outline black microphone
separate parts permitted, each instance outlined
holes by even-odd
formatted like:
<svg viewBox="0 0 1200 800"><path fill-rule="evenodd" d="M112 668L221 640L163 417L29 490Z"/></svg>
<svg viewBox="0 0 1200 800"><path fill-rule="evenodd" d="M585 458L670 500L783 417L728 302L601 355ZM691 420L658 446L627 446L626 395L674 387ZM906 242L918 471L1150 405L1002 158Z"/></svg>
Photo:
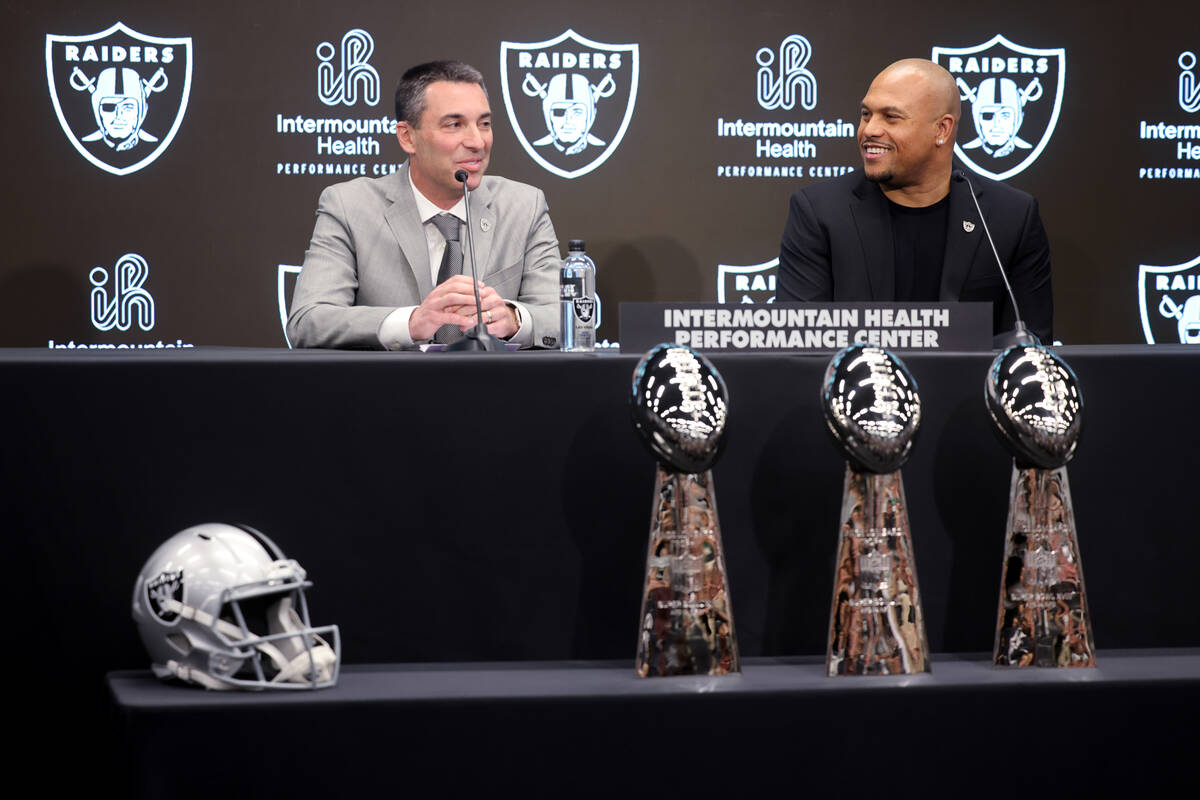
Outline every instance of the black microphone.
<svg viewBox="0 0 1200 800"><path fill-rule="evenodd" d="M460 169L454 173L455 179L463 184L463 190L467 235L469 245L472 280L477 311L475 327L463 333L463 338L445 347L445 352L507 352L504 342L487 331L484 323L479 290L479 285L474 256L475 250L473 236L473 228L469 202L468 174L466 170Z"/></svg>
<svg viewBox="0 0 1200 800"><path fill-rule="evenodd" d="M954 169L952 173L952 179L966 183L972 197L984 230L1012 304L1015 316L1014 330L994 335L993 340L993 348L1004 349L1013 344L1030 345L1041 345L1040 341L1037 336L1027 329L1024 323L1007 274L999 256L986 221L971 183L962 169Z"/></svg>

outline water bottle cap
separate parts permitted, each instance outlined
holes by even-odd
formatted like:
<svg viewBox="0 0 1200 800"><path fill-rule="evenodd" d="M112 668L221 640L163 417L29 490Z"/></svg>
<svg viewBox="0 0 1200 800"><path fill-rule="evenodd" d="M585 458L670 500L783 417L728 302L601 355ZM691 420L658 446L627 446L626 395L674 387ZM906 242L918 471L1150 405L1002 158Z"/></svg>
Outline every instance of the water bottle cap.
<svg viewBox="0 0 1200 800"><path fill-rule="evenodd" d="M579 239L569 240L568 249L569 252L577 251L581 252L585 250L585 240Z"/></svg>

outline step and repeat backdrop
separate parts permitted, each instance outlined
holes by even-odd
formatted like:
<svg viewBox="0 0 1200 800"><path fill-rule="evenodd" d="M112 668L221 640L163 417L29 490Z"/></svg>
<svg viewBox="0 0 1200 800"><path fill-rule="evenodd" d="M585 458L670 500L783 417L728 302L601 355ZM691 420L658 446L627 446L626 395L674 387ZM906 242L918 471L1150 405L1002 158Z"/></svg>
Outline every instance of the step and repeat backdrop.
<svg viewBox="0 0 1200 800"><path fill-rule="evenodd" d="M393 88L404 68L423 61L458 57L484 72L496 125L491 172L543 187L564 252L567 238L584 238L597 264L602 309L598 339L617 340L617 304L623 301L769 302L774 297L776 260L790 193L798 187L861 168L854 137L859 103L872 77L886 64L910 55L932 58L956 75L964 105L956 152L963 166L1038 196L1053 251L1056 336L1067 343L1200 341L1200 6L1194 0L983 4L899 0L881 7L777 0L578 4L521 0L515 3L262 2L47 2L31 5L5 1L2 34L6 245L0 268L0 346L91 347L287 346L282 321L310 235L319 191L330 183L387 174L405 160L394 134Z"/></svg>

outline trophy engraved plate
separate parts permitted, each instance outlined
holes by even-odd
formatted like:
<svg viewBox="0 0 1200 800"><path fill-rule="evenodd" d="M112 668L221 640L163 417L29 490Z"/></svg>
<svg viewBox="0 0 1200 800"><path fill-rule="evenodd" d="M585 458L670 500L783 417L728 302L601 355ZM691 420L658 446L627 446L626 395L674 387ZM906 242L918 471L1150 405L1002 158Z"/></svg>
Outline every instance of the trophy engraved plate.
<svg viewBox="0 0 1200 800"><path fill-rule="evenodd" d="M993 662L1001 666L1095 667L1095 648L1066 465L1074 455L1081 429L1083 400L1076 375L1062 359L1042 346L1017 345L1004 350L991 365L986 385L987 405L1001 439L1014 457Z"/></svg>
<svg viewBox="0 0 1200 800"><path fill-rule="evenodd" d="M636 672L641 677L683 675L722 675L741 671L711 469L723 444L729 401L721 376L703 356L684 346L664 344L653 348L639 363L634 373L632 407L634 425L658 461L637 644Z"/></svg>
<svg viewBox="0 0 1200 800"><path fill-rule="evenodd" d="M828 428L847 458L827 650L827 675L906 674L930 672L931 666L900 466L910 455L920 421L921 406L916 383L899 358L879 348L856 345L839 352L831 361L823 382L822 403Z"/></svg>

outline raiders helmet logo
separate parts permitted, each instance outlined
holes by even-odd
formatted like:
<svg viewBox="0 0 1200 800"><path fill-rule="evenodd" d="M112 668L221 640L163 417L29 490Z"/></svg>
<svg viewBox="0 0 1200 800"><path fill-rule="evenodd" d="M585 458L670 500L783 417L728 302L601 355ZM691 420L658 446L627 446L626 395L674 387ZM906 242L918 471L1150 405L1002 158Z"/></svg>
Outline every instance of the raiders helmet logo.
<svg viewBox="0 0 1200 800"><path fill-rule="evenodd" d="M156 619L166 625L174 625L178 618L178 614L169 610L166 603L171 599L182 603L183 597L183 581L182 570L171 572L164 572L145 582L146 607L149 612L153 613Z"/></svg>
<svg viewBox="0 0 1200 800"><path fill-rule="evenodd" d="M589 40L569 29L554 39L536 43L502 42L500 56L503 97L514 132L528 154L545 169L566 179L576 178L598 168L618 147L629 125L636 100L639 72L639 46L635 44L606 44Z"/></svg>
<svg viewBox="0 0 1200 800"><path fill-rule="evenodd" d="M933 47L931 59L954 75L962 98L971 107L960 123L954 152L959 159L977 173L998 180L1004 180L1021 172L1037 159L1051 138L1060 114L1065 82L1065 49L1038 49L1021 46L998 34L983 44L963 48Z"/></svg>
<svg viewBox="0 0 1200 800"><path fill-rule="evenodd" d="M102 32L81 36L46 35L45 59L49 92L61 127L78 152L92 164L114 175L128 175L149 165L165 151L178 131L186 111L192 76L192 38L166 38L143 35L119 22Z"/></svg>

